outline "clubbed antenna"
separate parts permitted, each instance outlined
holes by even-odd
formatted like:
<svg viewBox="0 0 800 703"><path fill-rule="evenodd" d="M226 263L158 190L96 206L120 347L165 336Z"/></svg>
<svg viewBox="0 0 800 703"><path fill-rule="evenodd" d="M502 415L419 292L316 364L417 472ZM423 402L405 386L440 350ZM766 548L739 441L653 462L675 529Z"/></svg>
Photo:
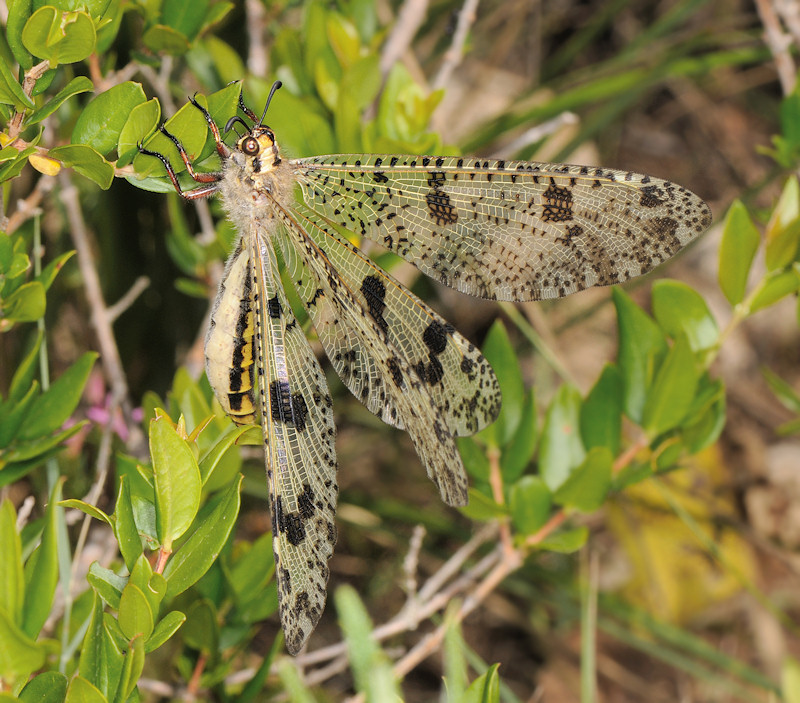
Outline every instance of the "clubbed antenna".
<svg viewBox="0 0 800 703"><path fill-rule="evenodd" d="M266 102L264 110L260 119L257 124L261 126L266 116L267 111L271 101L274 94L278 89L282 87L282 83L280 80L276 80L272 86Z"/></svg>

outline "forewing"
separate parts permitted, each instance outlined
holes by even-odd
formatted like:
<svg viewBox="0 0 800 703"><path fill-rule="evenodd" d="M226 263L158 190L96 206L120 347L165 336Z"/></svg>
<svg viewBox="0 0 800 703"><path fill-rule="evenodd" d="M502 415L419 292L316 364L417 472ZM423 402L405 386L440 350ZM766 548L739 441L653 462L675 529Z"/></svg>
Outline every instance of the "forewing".
<svg viewBox="0 0 800 703"><path fill-rule="evenodd" d="M335 432L331 399L324 375L303 331L294 317L281 286L273 246L255 230L250 238L255 308L257 363L261 374L259 391L267 456L267 470L272 516L273 543L281 620L288 650L294 655L299 651L316 625L323 611L329 574L328 563L336 540L335 513L338 488L336 483Z"/></svg>
<svg viewBox="0 0 800 703"><path fill-rule="evenodd" d="M561 297L590 286L616 284L642 274L665 261L710 225L711 217L708 206L693 193L673 183L639 174L591 167L447 157L337 155L306 158L293 162L307 204L335 223L378 242L411 262L426 274L461 291L485 298L507 300L531 300Z"/></svg>
<svg viewBox="0 0 800 703"><path fill-rule="evenodd" d="M330 338L335 336L338 347L355 353L362 361L358 369L372 374L366 385L368 396L396 411L399 422L406 429L429 476L438 487L444 501L451 505L464 505L467 501L467 479L452 433L427 384L421 381L382 327L370 313L358 296L332 263L327 250L320 247L308 232L316 230L315 238L324 239L326 233L320 232L318 223L303 216L302 212L277 209L284 226L275 235L280 242L287 265L294 281L300 280L299 293L306 293L305 303L313 322ZM306 294L313 286L314 294L310 300Z"/></svg>
<svg viewBox="0 0 800 703"><path fill-rule="evenodd" d="M295 214L305 222L304 231L325 255L343 283L405 361L426 388L450 432L457 435L473 434L493 421L499 411L501 400L499 386L491 367L477 348L427 305L345 239L327 222L311 209L298 204ZM373 412L389 423L402 427L402 419L394 403L394 394L384 390L380 364L371 354L374 349L357 343L339 326L335 301L318 294L317 280L291 249L287 259L291 277L311 314L320 339L336 371L354 394Z"/></svg>

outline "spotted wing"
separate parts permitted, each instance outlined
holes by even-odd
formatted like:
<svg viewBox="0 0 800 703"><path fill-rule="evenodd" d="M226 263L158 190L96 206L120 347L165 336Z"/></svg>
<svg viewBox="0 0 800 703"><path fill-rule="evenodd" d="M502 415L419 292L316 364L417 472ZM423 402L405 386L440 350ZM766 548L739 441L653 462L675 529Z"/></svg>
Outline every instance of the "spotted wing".
<svg viewBox="0 0 800 703"><path fill-rule="evenodd" d="M252 231L249 243L253 268L253 291L256 338L256 362L260 372L259 392L267 457L267 473L271 504L273 543L281 620L289 653L297 654L316 625L324 608L329 570L327 562L332 554L336 538L334 519L338 489L336 481L335 434L331 399L323 372L301 327L297 324L280 283L276 259L271 243L257 231Z"/></svg>
<svg viewBox="0 0 800 703"><path fill-rule="evenodd" d="M467 501L467 478L447 420L427 385L411 367L402 350L395 345L383 325L378 322L351 283L352 274L345 278L334 264L328 249L320 246L316 240L325 240L327 235L315 221L305 216L303 210L291 211L275 206L284 226L274 235L280 243L292 279L296 282L316 329L325 330L324 334L342 349L346 345L364 361L360 368L372 374L364 386L373 404L384 403L396 411L399 424L406 429L429 476L438 487L444 501L451 505L465 505ZM356 267L357 257L353 256L353 262L344 266Z"/></svg>
<svg viewBox="0 0 800 703"><path fill-rule="evenodd" d="M295 213L305 224L304 231L325 255L345 286L352 292L362 309L367 310L372 323L377 325L424 386L451 433L458 435L473 434L493 421L499 411L501 400L499 386L491 367L477 348L434 311L350 243L313 210L298 204ZM320 294L316 280L293 250L285 258L301 298L311 312L317 332L328 356L337 372L353 393L372 411L391 424L403 428L403 419L394 403L395 395L384 388L380 361L372 356L373 348L355 342L339 324L335 302Z"/></svg>
<svg viewBox="0 0 800 703"><path fill-rule="evenodd" d="M491 299L526 300L557 298L591 286L617 284L644 273L665 261L711 224L710 208L696 195L678 185L644 175L601 168L523 162L444 157L333 155L294 160L293 164L307 204L333 222L380 243L417 266L424 273L463 292Z"/></svg>

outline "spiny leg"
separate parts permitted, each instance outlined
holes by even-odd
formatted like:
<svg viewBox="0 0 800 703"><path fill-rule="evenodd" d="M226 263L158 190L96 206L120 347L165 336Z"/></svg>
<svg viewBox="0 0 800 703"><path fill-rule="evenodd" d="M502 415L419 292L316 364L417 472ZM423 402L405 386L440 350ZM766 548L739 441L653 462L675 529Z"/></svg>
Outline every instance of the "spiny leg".
<svg viewBox="0 0 800 703"><path fill-rule="evenodd" d="M224 160L230 156L230 151L223 141L218 127L212 118L208 110L196 101L195 97L189 97L190 102L198 109L200 110L204 117L214 138L217 152Z"/></svg>
<svg viewBox="0 0 800 703"><path fill-rule="evenodd" d="M175 144L191 178L197 182L202 183L215 183L221 179L221 174L217 172L205 173L200 173L195 171L186 151L181 142L172 134L167 129L163 123L158 129ZM217 131L215 137L219 137L219 132Z"/></svg>
<svg viewBox="0 0 800 703"><path fill-rule="evenodd" d="M240 90L238 101L238 106L242 111L254 124L258 124L258 117L250 108L246 106L243 99L243 94Z"/></svg>
<svg viewBox="0 0 800 703"><path fill-rule="evenodd" d="M215 176L213 182L209 182L205 185L186 191L182 189L174 169L167 158L163 154L149 150L138 144L138 148L140 153L158 158L164 166L176 192L185 200L194 200L209 196L215 193L218 189L218 183L221 178L221 174L207 174Z"/></svg>

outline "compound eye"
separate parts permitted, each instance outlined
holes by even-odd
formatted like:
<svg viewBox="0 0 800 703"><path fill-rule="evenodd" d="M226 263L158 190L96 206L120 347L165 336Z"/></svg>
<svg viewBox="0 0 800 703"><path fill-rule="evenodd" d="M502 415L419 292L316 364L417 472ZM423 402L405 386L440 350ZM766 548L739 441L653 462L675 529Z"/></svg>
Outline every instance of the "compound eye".
<svg viewBox="0 0 800 703"><path fill-rule="evenodd" d="M259 151L259 145L256 139L252 137L246 137L241 144L241 150L247 155L251 156L256 155Z"/></svg>

